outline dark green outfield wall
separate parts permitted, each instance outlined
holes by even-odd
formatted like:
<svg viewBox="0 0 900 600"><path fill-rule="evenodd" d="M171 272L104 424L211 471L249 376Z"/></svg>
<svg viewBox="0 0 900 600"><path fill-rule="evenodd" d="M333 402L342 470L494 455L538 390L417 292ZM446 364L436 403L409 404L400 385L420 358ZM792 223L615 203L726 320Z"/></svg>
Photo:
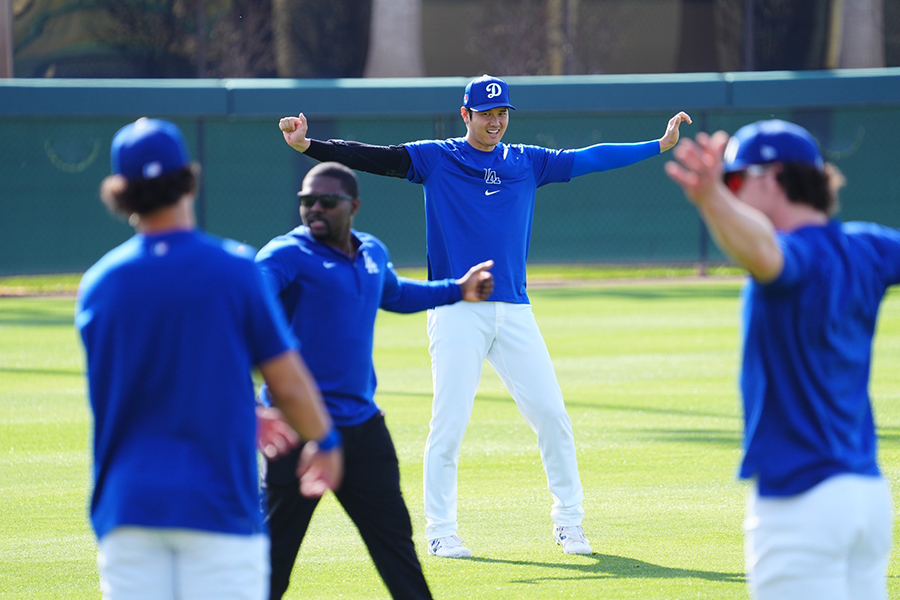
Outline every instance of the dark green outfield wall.
<svg viewBox="0 0 900 600"><path fill-rule="evenodd" d="M199 216L205 230L259 246L298 223L295 192L311 161L286 147L277 128L278 117L303 111L309 118L311 137L353 139L381 144L465 134L458 112L466 79L411 80L0 80L0 274L81 271L132 233L128 226L109 217L96 196L99 183L109 172L109 143L117 128L140 116L166 117L182 126L193 154L205 166ZM900 69L831 72L508 78L515 110L505 141L571 149L601 142L626 142L659 138L670 115L686 109L695 120L683 133L720 129L731 131L752 120L775 117L793 120L809 128L850 181L842 196L844 220L865 219L900 227L900 167L896 148L900 133ZM539 191L531 247L532 262L619 262L689 263L722 258L707 244L697 216L663 172L664 156L629 167L544 187ZM424 221L421 189L405 181L360 174L363 206L355 224L385 240L398 266L424 266Z"/></svg>

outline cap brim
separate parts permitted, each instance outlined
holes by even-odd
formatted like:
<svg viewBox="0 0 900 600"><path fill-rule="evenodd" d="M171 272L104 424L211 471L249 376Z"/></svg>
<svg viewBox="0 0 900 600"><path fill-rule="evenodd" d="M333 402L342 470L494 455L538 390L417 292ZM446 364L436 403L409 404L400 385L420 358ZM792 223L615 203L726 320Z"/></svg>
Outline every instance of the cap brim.
<svg viewBox="0 0 900 600"><path fill-rule="evenodd" d="M481 112L493 109L493 108L504 107L516 110L514 106L504 103L486 103L476 106L467 107L470 109L477 112Z"/></svg>
<svg viewBox="0 0 900 600"><path fill-rule="evenodd" d="M823 163L818 161L782 159L766 161L736 161L723 165L723 172L728 173L745 170L750 166L756 165L760 166L769 165L776 163L784 163L803 164L811 166L821 170L823 167Z"/></svg>
<svg viewBox="0 0 900 600"><path fill-rule="evenodd" d="M760 163L749 163L745 161L734 161L734 162L723 165L723 172L728 173L745 170L750 164L762 164Z"/></svg>

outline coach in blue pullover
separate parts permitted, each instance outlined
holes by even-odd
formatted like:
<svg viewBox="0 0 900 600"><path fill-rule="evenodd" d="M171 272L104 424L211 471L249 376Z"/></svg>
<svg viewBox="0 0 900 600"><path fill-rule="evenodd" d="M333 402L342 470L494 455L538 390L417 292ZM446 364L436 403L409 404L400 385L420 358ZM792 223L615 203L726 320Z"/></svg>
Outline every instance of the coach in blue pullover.
<svg viewBox="0 0 900 600"><path fill-rule="evenodd" d="M381 576L394 598L431 598L413 543L410 517L401 494L398 460L380 408L374 402L376 379L372 357L375 319L379 308L401 313L410 313L463 300L475 302L485 299L493 292L492 260L473 266L462 278L417 282L396 276L386 248L376 237L352 229L352 221L360 205L357 179L352 170L338 163L318 163L305 177L299 195L302 226L271 241L258 253L257 260L267 281L279 295L292 329L305 348L308 366L319 386L330 414L344 441L345 471L342 486L334 493L359 530ZM296 454L268 462L267 483L272 554L271 598L281 598L287 588L294 561L319 499L301 496L295 471ZM264 386L261 392L263 402L268 403L268 391Z"/></svg>

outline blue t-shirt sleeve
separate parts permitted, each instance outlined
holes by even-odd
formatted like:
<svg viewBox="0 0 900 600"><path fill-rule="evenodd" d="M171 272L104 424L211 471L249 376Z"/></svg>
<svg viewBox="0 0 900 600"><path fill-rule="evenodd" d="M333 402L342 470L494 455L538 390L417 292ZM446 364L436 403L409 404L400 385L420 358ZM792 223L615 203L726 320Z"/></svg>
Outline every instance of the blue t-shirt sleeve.
<svg viewBox="0 0 900 600"><path fill-rule="evenodd" d="M251 263L252 269L246 286L249 299L248 316L249 322L248 333L253 363L257 365L290 350L299 349L299 343L290 331L285 315L275 295L265 282L262 272L257 265Z"/></svg>
<svg viewBox="0 0 900 600"><path fill-rule="evenodd" d="M631 165L661 153L658 140L644 142L621 144L605 143L574 150L574 157L570 177L576 177L593 172L604 171Z"/></svg>
<svg viewBox="0 0 900 600"><path fill-rule="evenodd" d="M569 150L558 150L535 146L517 146L527 154L532 166L536 186L540 187L549 183L567 182L570 180L575 151Z"/></svg>
<svg viewBox="0 0 900 600"><path fill-rule="evenodd" d="M403 144L410 156L411 164L406 177L410 182L422 184L427 178L429 174L442 159L445 146L441 141L431 140L422 140Z"/></svg>
<svg viewBox="0 0 900 600"><path fill-rule="evenodd" d="M868 237L872 250L876 256L878 270L886 287L900 284L900 230L873 223L863 222L851 222L844 224L844 229L848 234Z"/></svg>
<svg viewBox="0 0 900 600"><path fill-rule="evenodd" d="M810 246L799 243L799 239L779 232L777 236L777 241L782 250L784 261L782 271L776 279L765 284L760 284L763 289L774 291L789 290L805 280L808 275L811 259Z"/></svg>

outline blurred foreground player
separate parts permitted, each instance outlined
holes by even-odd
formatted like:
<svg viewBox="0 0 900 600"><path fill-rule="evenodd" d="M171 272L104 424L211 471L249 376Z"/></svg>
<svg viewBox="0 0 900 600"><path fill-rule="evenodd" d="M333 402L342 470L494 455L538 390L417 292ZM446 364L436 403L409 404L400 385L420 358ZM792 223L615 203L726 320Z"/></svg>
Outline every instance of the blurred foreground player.
<svg viewBox="0 0 900 600"><path fill-rule="evenodd" d="M339 483L342 466L339 439L277 303L265 285L249 248L204 234L196 230L193 209L198 167L190 163L182 134L171 122L143 118L119 130L112 142L112 174L102 182L101 197L112 212L127 216L138 234L105 255L82 278L76 308L76 324L85 346L90 402L94 418L94 486L89 515L99 543L98 564L104 599L261 599L267 597L269 577L269 542L259 504L254 391L251 368L258 366L284 416L304 437L321 442L308 444L301 467L305 492L318 495Z"/></svg>
<svg viewBox="0 0 900 600"><path fill-rule="evenodd" d="M723 132L682 141L673 152L678 162L666 163L666 171L697 208L720 248L751 275L743 292L743 357L741 379L745 426L744 455L739 475L752 481L745 522L747 574L752 596L758 599L877 600L887 598L886 571L892 544L892 505L890 489L876 462L876 438L868 390L873 338L879 306L887 288L900 282L900 232L871 223L843 223L833 218L843 177L833 165L824 163L818 144L806 130L786 121L772 120L745 125L731 139Z"/></svg>

